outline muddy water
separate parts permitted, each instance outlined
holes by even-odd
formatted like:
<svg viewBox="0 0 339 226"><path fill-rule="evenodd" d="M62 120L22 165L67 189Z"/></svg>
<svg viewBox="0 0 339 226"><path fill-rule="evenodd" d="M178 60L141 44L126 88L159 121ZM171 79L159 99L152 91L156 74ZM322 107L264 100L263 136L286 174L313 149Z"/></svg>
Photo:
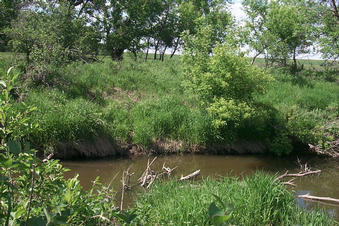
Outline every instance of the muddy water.
<svg viewBox="0 0 339 226"><path fill-rule="evenodd" d="M155 171L160 171L163 163L170 167L177 167L173 176L177 177L188 174L198 169L202 170L199 178L206 177L221 177L226 175L237 176L249 175L258 170L273 174L283 174L287 169L291 172L299 172L299 166L296 157L284 158L276 158L264 156L227 156L205 155L185 155L181 156L171 155L173 156L158 157L152 167ZM79 174L79 178L81 183L84 188L89 188L93 180L99 176L102 182L106 185L111 185L117 192L117 202L120 202L121 178L123 171L130 167L130 171L135 173L131 179L131 185L135 185L137 180L145 169L148 157L140 157L132 159L111 159L91 161L66 161L61 164L72 170L65 176L70 177ZM303 163L307 162L312 169L321 169L322 173L318 176L311 176L295 179L297 187L292 188L296 194L307 194L326 197L330 197L339 199L339 160L330 160L315 158L300 159ZM330 205L296 199L296 202L304 208L311 209L319 205L327 210L338 222L339 218L339 205ZM133 200L142 189L137 185L132 190L125 193L125 198L124 203L126 207L132 205Z"/></svg>

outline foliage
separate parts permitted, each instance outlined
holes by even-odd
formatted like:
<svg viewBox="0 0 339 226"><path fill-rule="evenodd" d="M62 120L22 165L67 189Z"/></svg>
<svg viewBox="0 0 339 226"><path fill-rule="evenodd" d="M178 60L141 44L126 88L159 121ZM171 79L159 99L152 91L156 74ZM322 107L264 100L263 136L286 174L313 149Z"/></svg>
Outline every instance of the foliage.
<svg viewBox="0 0 339 226"><path fill-rule="evenodd" d="M49 4L41 2L35 4L33 8L37 11L22 11L17 20L13 22L11 27L5 31L11 38L11 43L14 50L20 53L25 53L27 66L26 70L34 82L52 84L53 77L59 73L58 69L63 66L75 60L82 60L87 61L89 56L97 54L99 36L97 35L91 27L86 26L86 22L84 19L75 17L75 12L69 12L67 6L62 4L57 7L51 3Z"/></svg>
<svg viewBox="0 0 339 226"><path fill-rule="evenodd" d="M7 50L7 46L9 39L5 34L4 31L6 28L10 26L11 21L16 19L18 15L20 9L23 2L22 0L1 0L0 3L0 51L4 51Z"/></svg>
<svg viewBox="0 0 339 226"><path fill-rule="evenodd" d="M257 67L251 66L245 58L238 53L236 48L232 47L232 43L220 45L213 49L211 57L210 54L210 38L211 30L208 28L203 28L194 37L190 36L186 37L186 52L184 56L185 72L187 80L185 86L194 93L196 94L201 102L201 106L206 109L213 119L213 126L221 132L221 139L227 139L228 142L235 140L237 131L242 123L254 117L256 110L252 95L264 93L267 85L272 79L269 75Z"/></svg>
<svg viewBox="0 0 339 226"><path fill-rule="evenodd" d="M311 51L310 47L313 43L317 34L317 29L316 25L317 21L315 6L312 2L303 0L293 1L288 0L280 1L245 0L243 3L245 7L245 11L248 15L247 24L250 36L248 40L249 45L260 54L266 53L266 58L271 60L273 63L277 61L284 66L286 66L288 57L293 59L292 69L296 71L297 65L296 56L301 53L308 53Z"/></svg>
<svg viewBox="0 0 339 226"><path fill-rule="evenodd" d="M326 225L331 224L331 219L322 212L315 212L311 213L301 209L295 205L293 196L280 182L274 182L274 178L261 173L256 173L255 175L241 179L237 178L227 177L219 181L212 179L204 179L198 183L180 182L173 180L156 184L152 186L151 190L142 194L138 199L134 207L137 215L135 222L137 224L148 224L152 225L161 224L172 224L179 225L184 223L191 225L212 225L208 210L211 205L212 200L216 199L215 195L220 198L222 203L228 205L221 209L226 210L227 206L231 206L232 211L231 216L226 223L232 225L262 225L270 224L274 225L313 224L322 224ZM218 201L218 206L223 206Z"/></svg>
<svg viewBox="0 0 339 226"><path fill-rule="evenodd" d="M1 119L1 129L0 164L1 173L0 176L0 201L1 205L0 212L0 224L5 225L23 224L28 225L81 224L104 224L127 223L132 220L134 215L128 212L124 213L119 213L119 209L114 208L114 192L109 188L104 186L96 180L93 184L93 187L87 193L83 190L77 177L66 180L63 176L67 170L60 165L57 160L50 160L47 158L43 160L36 157L36 151L29 148L29 144L24 142L25 135L31 128L27 122L27 112L12 117L9 113L12 107L12 103L9 97L9 93L13 86L13 83L19 74L11 75L11 69L6 73L7 81L1 80ZM27 127L27 130L23 130L22 127Z"/></svg>
<svg viewBox="0 0 339 226"><path fill-rule="evenodd" d="M332 60L336 61L339 57L339 46L338 42L339 32L339 17L338 10L336 10L337 6L335 0L330 3L324 1L320 1L317 9L320 16L321 24L320 37L319 41L321 48L320 53L321 51L323 59Z"/></svg>

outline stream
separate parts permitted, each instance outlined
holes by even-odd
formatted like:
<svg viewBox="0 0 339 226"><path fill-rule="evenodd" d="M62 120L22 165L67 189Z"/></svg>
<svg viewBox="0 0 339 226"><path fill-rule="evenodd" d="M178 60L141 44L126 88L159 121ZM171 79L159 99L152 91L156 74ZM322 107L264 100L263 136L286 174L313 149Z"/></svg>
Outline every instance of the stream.
<svg viewBox="0 0 339 226"><path fill-rule="evenodd" d="M151 168L160 172L164 161L169 168L177 167L173 173L174 178L189 174L196 170L200 169L201 171L198 178L209 177L222 177L227 175L236 176L243 176L253 174L255 171L260 170L275 175L281 175L287 171L292 172L300 172L300 165L298 164L297 157L277 158L267 156L253 155L243 156L229 155L225 156L215 155L179 155L159 156ZM63 161L62 165L72 170L64 175L69 178L79 173L79 179L82 186L87 190L91 185L93 180L99 176L101 181L104 185L111 185L114 190L117 191L117 203L120 203L121 192L121 179L123 171L130 167L130 172L136 172L131 178L131 185L136 185L129 191L125 192L124 205L126 207L132 206L134 198L144 189L136 184L138 179L146 168L148 157L136 157L128 159L111 159L93 160L71 161ZM305 163L313 170L322 169L321 175L314 175L297 178L294 182L298 186L289 188L297 195L304 194L308 194L316 196L329 197L339 199L339 160L310 157L304 157L299 160L304 164ZM311 201L305 201L296 197L296 202L302 207L310 210L317 206L326 209L329 214L339 221L339 205L322 203ZM150 157L151 161L154 158Z"/></svg>

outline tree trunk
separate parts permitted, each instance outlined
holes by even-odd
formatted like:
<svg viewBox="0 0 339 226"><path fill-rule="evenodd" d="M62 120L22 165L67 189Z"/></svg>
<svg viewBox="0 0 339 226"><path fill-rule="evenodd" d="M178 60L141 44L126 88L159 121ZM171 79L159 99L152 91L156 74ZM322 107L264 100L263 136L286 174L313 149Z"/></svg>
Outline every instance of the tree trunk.
<svg viewBox="0 0 339 226"><path fill-rule="evenodd" d="M159 44L160 41L158 40L155 46L154 59L155 61L157 58L157 52Z"/></svg>
<svg viewBox="0 0 339 226"><path fill-rule="evenodd" d="M252 59L251 64L252 66L254 64L256 59L262 52L258 52Z"/></svg>
<svg viewBox="0 0 339 226"><path fill-rule="evenodd" d="M147 49L145 59L145 61L147 61L149 52L150 40L150 38L148 38L147 41Z"/></svg>
<svg viewBox="0 0 339 226"><path fill-rule="evenodd" d="M172 58L177 50L179 44L180 38L181 37L178 37L175 45L174 50L171 55L170 58Z"/></svg>
<svg viewBox="0 0 339 226"><path fill-rule="evenodd" d="M114 48L116 49L113 49L111 56L114 61L121 61L123 58L124 49L118 48Z"/></svg>
<svg viewBox="0 0 339 226"><path fill-rule="evenodd" d="M295 72L297 68L296 53L296 48L294 48L293 53L293 63L292 68Z"/></svg>
<svg viewBox="0 0 339 226"><path fill-rule="evenodd" d="M134 56L134 60L137 61L137 53L134 49L132 52Z"/></svg>
<svg viewBox="0 0 339 226"><path fill-rule="evenodd" d="M333 11L334 14L337 18L339 21L339 15L338 10L336 5L335 0L331 0Z"/></svg>
<svg viewBox="0 0 339 226"><path fill-rule="evenodd" d="M161 61L164 61L164 57L167 47L167 45L166 45L163 52L161 57Z"/></svg>

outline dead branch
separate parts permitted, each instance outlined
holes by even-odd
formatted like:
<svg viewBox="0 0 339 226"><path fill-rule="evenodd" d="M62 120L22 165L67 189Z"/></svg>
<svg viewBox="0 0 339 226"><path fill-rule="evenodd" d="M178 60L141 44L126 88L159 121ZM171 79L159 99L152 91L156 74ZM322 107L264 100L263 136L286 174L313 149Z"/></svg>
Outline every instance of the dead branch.
<svg viewBox="0 0 339 226"><path fill-rule="evenodd" d="M292 179L286 182L283 182L284 185L289 185L295 187L297 187L295 186L297 185L292 182L296 179L294 178L292 178Z"/></svg>
<svg viewBox="0 0 339 226"><path fill-rule="evenodd" d="M120 211L122 211L123 207L124 197L125 190L127 190L131 188L129 184L130 184L130 177L135 173L129 173L130 167L125 171L123 171L122 180L121 179L122 185L122 191L120 207Z"/></svg>
<svg viewBox="0 0 339 226"><path fill-rule="evenodd" d="M44 163L51 159L54 155L54 153L49 154L45 159L42 160L43 164Z"/></svg>
<svg viewBox="0 0 339 226"><path fill-rule="evenodd" d="M275 178L274 182L275 182L283 178L288 177L301 177L313 174L317 174L321 173L321 170L314 170L316 171L301 172L293 174L289 174L287 170L283 175L282 175L276 178Z"/></svg>
<svg viewBox="0 0 339 226"><path fill-rule="evenodd" d="M163 163L162 170L164 170L167 175L170 176L173 171L177 168L177 166L171 169L170 167L166 167L165 164L166 163Z"/></svg>
<svg viewBox="0 0 339 226"><path fill-rule="evenodd" d="M147 188L149 188L153 183L157 177L157 173L151 169L151 165L154 163L157 158L156 156L150 163L149 159L148 158L147 166L141 177L138 180L142 187L145 187L147 184Z"/></svg>
<svg viewBox="0 0 339 226"><path fill-rule="evenodd" d="M195 177L199 175L200 174L200 170L196 170L196 171L184 177L183 174L179 180L181 181L190 179Z"/></svg>
<svg viewBox="0 0 339 226"><path fill-rule="evenodd" d="M307 199L321 201L325 201L337 203L339 204L339 199L337 199L329 197L322 197L312 196L308 194L304 195L298 195L298 198Z"/></svg>

